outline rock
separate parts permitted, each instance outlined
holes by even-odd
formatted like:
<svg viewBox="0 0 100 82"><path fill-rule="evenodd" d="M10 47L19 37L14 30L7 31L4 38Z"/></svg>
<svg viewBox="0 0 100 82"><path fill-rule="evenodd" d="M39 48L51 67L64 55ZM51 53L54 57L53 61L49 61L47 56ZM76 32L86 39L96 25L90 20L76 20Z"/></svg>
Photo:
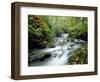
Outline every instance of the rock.
<svg viewBox="0 0 100 82"><path fill-rule="evenodd" d="M69 50L72 48L70 47L68 48L66 49Z"/></svg>
<svg viewBox="0 0 100 82"><path fill-rule="evenodd" d="M61 56L64 54L60 54L62 55L59 55L59 58L61 58Z"/></svg>
<svg viewBox="0 0 100 82"><path fill-rule="evenodd" d="M70 45L72 48L75 44L74 43L70 43Z"/></svg>
<svg viewBox="0 0 100 82"><path fill-rule="evenodd" d="M54 45L49 45L48 48L54 48L56 46Z"/></svg>
<svg viewBox="0 0 100 82"><path fill-rule="evenodd" d="M73 41L77 44L84 43L85 41L78 39L80 40L78 40Z"/></svg>
<svg viewBox="0 0 100 82"><path fill-rule="evenodd" d="M58 54L54 54L54 57L58 56L56 55Z"/></svg>
<svg viewBox="0 0 100 82"><path fill-rule="evenodd" d="M46 55L38 59L40 61L44 61L46 59L51 57L51 54L46 54Z"/></svg>
<svg viewBox="0 0 100 82"><path fill-rule="evenodd" d="M29 56L29 62L33 62L37 60L37 56L35 55L31 55L33 56Z"/></svg>
<svg viewBox="0 0 100 82"><path fill-rule="evenodd" d="M86 32L83 34L81 34L77 37L75 38L81 39L85 41L89 40L88 39L88 33Z"/></svg>
<svg viewBox="0 0 100 82"><path fill-rule="evenodd" d="M74 43L79 44L81 43L78 41Z"/></svg>

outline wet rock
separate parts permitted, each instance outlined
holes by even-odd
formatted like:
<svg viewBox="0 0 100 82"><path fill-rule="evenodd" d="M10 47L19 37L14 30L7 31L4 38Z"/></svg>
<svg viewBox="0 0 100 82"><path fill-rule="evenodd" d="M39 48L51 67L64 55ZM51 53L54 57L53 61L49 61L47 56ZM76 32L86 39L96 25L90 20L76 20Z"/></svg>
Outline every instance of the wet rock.
<svg viewBox="0 0 100 82"><path fill-rule="evenodd" d="M70 47L73 47L75 44L74 43L70 43Z"/></svg>
<svg viewBox="0 0 100 82"><path fill-rule="evenodd" d="M74 41L76 44L80 44L86 42L84 41L79 39Z"/></svg>
<svg viewBox="0 0 100 82"><path fill-rule="evenodd" d="M56 55L58 54L54 54L54 57L58 56Z"/></svg>
<svg viewBox="0 0 100 82"><path fill-rule="evenodd" d="M46 59L51 57L51 54L46 54L46 55L38 59L40 61L44 61Z"/></svg>
<svg viewBox="0 0 100 82"><path fill-rule="evenodd" d="M61 58L63 54L62 54L58 56L60 57L58 58Z"/></svg>
<svg viewBox="0 0 100 82"><path fill-rule="evenodd" d="M29 58L29 63L36 61L37 61L37 56L35 55L31 55L33 56L29 56L29 57L28 60Z"/></svg>
<svg viewBox="0 0 100 82"><path fill-rule="evenodd" d="M72 48L70 47L68 48L66 49L69 50Z"/></svg>

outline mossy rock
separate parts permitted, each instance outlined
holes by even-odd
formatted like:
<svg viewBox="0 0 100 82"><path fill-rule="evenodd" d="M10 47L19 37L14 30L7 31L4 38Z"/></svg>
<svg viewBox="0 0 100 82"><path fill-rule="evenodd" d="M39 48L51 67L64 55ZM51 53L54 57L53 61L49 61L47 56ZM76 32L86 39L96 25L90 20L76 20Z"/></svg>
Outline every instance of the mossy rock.
<svg viewBox="0 0 100 82"><path fill-rule="evenodd" d="M37 59L40 61L44 61L46 59L51 57L51 54L47 53L45 55L40 58Z"/></svg>
<svg viewBox="0 0 100 82"><path fill-rule="evenodd" d="M87 64L88 62L87 49L87 44L85 44L81 46L82 47L74 51L71 57L69 58L68 63L71 64Z"/></svg>
<svg viewBox="0 0 100 82"><path fill-rule="evenodd" d="M30 52L32 53L28 55L30 55L30 58L33 57L31 60L33 61L42 61L46 59L51 57L51 54L47 52L42 52L41 50L37 50L37 51ZM35 57L35 58L34 59L34 57ZM32 59L33 59L34 60L32 60Z"/></svg>

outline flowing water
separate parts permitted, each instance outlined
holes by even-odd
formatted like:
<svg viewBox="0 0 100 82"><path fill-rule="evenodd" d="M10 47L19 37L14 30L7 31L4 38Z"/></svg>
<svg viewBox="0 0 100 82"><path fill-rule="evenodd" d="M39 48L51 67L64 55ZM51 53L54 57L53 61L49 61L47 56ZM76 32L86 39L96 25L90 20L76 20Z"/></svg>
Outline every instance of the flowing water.
<svg viewBox="0 0 100 82"><path fill-rule="evenodd" d="M36 63L37 66L47 66L50 65L48 66L53 65L63 65L68 64L68 60L70 56L71 57L73 52L77 49L80 48L81 44L85 42L84 41L79 39L74 39L72 42L71 39L68 38L68 34L67 33L63 33L60 37L56 37L55 41L55 45L54 43L55 47L53 48L46 48L41 50L41 52L47 52L51 54L51 57L46 59L43 61ZM35 65L34 63L33 65Z"/></svg>

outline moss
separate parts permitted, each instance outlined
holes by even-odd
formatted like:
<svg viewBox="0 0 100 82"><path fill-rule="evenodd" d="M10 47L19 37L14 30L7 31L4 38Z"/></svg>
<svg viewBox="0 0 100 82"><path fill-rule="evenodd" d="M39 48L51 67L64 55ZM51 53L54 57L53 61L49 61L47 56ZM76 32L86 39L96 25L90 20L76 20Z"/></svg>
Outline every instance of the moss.
<svg viewBox="0 0 100 82"><path fill-rule="evenodd" d="M87 57L88 59L87 54L87 44L86 43L82 45L81 48L80 48L75 51L74 52L70 58L69 59L68 63L71 64L87 64L88 62L88 61Z"/></svg>

